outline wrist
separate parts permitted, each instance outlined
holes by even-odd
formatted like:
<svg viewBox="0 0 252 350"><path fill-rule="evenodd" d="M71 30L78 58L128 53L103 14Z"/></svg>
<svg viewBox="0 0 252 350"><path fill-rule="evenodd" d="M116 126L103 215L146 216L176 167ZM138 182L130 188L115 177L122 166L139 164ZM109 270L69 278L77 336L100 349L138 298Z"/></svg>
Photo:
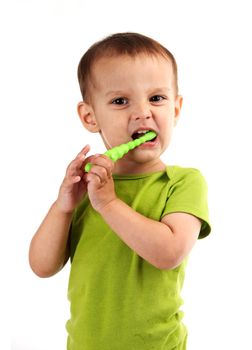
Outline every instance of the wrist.
<svg viewBox="0 0 252 350"><path fill-rule="evenodd" d="M58 199L53 203L52 207L61 215L63 215L68 217L72 217L74 210L75 209L68 210L64 209L58 200Z"/></svg>
<svg viewBox="0 0 252 350"><path fill-rule="evenodd" d="M118 198L116 197L112 199L107 203L99 208L96 209L96 210L100 215L104 217L108 214L112 212L119 203L121 200Z"/></svg>

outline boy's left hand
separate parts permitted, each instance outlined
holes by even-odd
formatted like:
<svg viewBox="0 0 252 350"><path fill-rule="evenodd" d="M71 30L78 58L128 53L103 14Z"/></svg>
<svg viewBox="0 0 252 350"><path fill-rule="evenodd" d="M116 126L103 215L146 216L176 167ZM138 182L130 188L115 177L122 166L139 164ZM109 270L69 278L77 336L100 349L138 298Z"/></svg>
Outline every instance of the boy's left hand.
<svg viewBox="0 0 252 350"><path fill-rule="evenodd" d="M117 198L115 193L114 186L114 182L112 177L112 173L114 166L113 161L105 155L99 154L92 157L90 163L92 163L92 167L90 171L84 175L84 178L87 183L87 188L90 201L94 209L99 212L103 208L112 201Z"/></svg>

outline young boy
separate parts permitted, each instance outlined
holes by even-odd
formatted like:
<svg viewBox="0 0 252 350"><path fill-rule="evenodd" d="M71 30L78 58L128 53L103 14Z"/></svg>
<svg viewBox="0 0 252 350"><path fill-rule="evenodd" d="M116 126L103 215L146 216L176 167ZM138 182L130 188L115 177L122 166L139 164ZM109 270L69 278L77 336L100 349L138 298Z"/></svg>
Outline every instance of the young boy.
<svg viewBox="0 0 252 350"><path fill-rule="evenodd" d="M118 33L94 44L83 56L78 66L78 75L83 101L78 104L78 113L82 123L88 131L100 134L107 149L129 142L149 130L155 131L157 135L155 139L136 148L114 163L105 155L97 154L87 157L90 147L86 145L68 167L57 198L32 240L30 248L30 266L39 277L48 277L58 272L71 257L71 268L68 294L71 305L71 317L67 324L68 338L68 350L151 350L186 349L187 331L182 322L183 313L179 310L182 303L180 294L183 283L187 257L197 239L207 236L210 231L207 204L206 185L203 177L197 169L166 165L159 159L170 143L173 128L178 120L182 104L182 97L178 94L176 61L170 52L156 41L142 35L133 33ZM88 161L92 163L91 171L87 174L83 168Z"/></svg>

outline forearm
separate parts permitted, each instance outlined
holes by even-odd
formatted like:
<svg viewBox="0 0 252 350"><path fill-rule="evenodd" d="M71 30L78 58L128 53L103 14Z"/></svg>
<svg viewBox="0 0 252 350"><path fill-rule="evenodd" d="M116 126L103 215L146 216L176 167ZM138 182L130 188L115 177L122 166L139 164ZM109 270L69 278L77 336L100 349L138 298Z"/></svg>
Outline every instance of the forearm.
<svg viewBox="0 0 252 350"><path fill-rule="evenodd" d="M171 269L177 265L178 249L176 238L168 226L160 222L148 218L138 213L122 201L116 198L99 211L106 222L125 243L140 256L156 267L162 269Z"/></svg>
<svg viewBox="0 0 252 350"><path fill-rule="evenodd" d="M31 241L29 253L29 261L32 269L39 277L48 277L59 271L63 266L67 260L68 256L68 243L69 229L71 224L72 214L70 213L65 213L61 211L55 202L50 209L48 213Z"/></svg>

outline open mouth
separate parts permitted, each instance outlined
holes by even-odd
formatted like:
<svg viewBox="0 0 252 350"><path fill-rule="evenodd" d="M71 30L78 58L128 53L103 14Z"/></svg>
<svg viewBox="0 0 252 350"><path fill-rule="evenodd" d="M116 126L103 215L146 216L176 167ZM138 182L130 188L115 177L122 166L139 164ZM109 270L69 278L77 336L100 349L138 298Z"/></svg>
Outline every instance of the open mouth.
<svg viewBox="0 0 252 350"><path fill-rule="evenodd" d="M133 140L134 140L141 137L142 136L147 133L153 130L140 130L132 134L132 136L131 136ZM152 142L156 140L157 136L156 137L148 141L145 142Z"/></svg>

